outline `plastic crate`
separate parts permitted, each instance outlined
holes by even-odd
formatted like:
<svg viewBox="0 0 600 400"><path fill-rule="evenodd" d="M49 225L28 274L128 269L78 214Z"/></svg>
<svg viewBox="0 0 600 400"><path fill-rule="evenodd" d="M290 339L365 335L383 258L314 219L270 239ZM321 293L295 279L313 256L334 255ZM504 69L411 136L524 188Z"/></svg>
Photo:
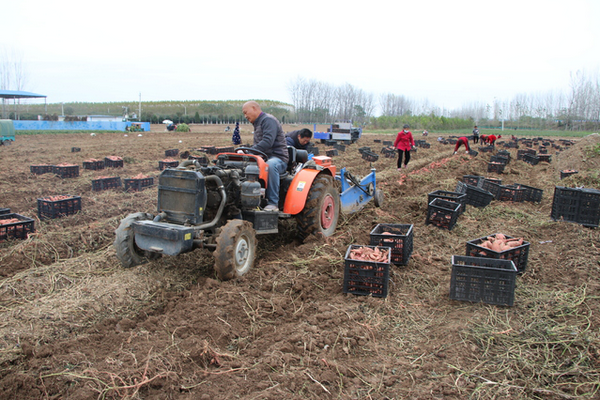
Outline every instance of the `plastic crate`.
<svg viewBox="0 0 600 400"><path fill-rule="evenodd" d="M466 203L475 207L481 208L485 207L490 204L494 197L492 193L486 190L458 181L455 191L460 193L464 193L467 195L466 199Z"/></svg>
<svg viewBox="0 0 600 400"><path fill-rule="evenodd" d="M482 189L486 190L491 193L496 199L498 196L499 191L502 184L502 180L494 178L485 178L483 181L482 185Z"/></svg>
<svg viewBox="0 0 600 400"><path fill-rule="evenodd" d="M10 208L0 208L0 215L9 214L10 212Z"/></svg>
<svg viewBox="0 0 600 400"><path fill-rule="evenodd" d="M370 162L374 162L378 160L379 159L379 155L370 151L366 151L366 150L362 152L362 159L363 159Z"/></svg>
<svg viewBox="0 0 600 400"><path fill-rule="evenodd" d="M105 161L103 160L97 160L93 159L95 160L87 160L83 161L83 168L89 170L101 170L105 168Z"/></svg>
<svg viewBox="0 0 600 400"><path fill-rule="evenodd" d="M53 165L41 164L39 165L31 165L30 167L30 171L31 173L39 175L47 173L51 173L53 170Z"/></svg>
<svg viewBox="0 0 600 400"><path fill-rule="evenodd" d="M92 181L92 191L101 191L110 189L119 188L122 186L120 177L108 177L104 178L99 178Z"/></svg>
<svg viewBox="0 0 600 400"><path fill-rule="evenodd" d="M560 220L564 221L577 223L578 221L580 203L581 193L581 189L576 188L556 187L555 188L551 213L551 217L555 222Z"/></svg>
<svg viewBox="0 0 600 400"><path fill-rule="evenodd" d="M496 197L497 200L503 201L522 202L524 201L525 189L514 184L510 185L500 186L498 194Z"/></svg>
<svg viewBox="0 0 600 400"><path fill-rule="evenodd" d="M542 201L543 191L544 190L533 187L517 183L514 185L516 185L521 188L524 189L523 200L523 201L534 202L538 203Z"/></svg>
<svg viewBox="0 0 600 400"><path fill-rule="evenodd" d="M513 261L487 258L452 255L452 271L450 287L450 299L459 301L482 302L488 304L510 306L514 305L514 298L516 281L517 269Z"/></svg>
<svg viewBox="0 0 600 400"><path fill-rule="evenodd" d="M413 250L413 224L378 224L370 233L370 245L375 246L381 246L390 247L391 251L391 263L398 265L407 265Z"/></svg>
<svg viewBox="0 0 600 400"><path fill-rule="evenodd" d="M104 161L105 163L105 167L110 168L122 168L124 165L123 159L121 157L113 156L108 156L110 157L105 157Z"/></svg>
<svg viewBox="0 0 600 400"><path fill-rule="evenodd" d="M362 147L358 148L359 153L361 153L361 154L366 151L372 152L371 147L364 146L366 147Z"/></svg>
<svg viewBox="0 0 600 400"><path fill-rule="evenodd" d="M478 151L474 150L470 149L472 150L469 150L469 155L474 157L478 155L479 153Z"/></svg>
<svg viewBox="0 0 600 400"><path fill-rule="evenodd" d="M123 180L124 186L124 191L131 192L135 192L140 191L144 189L153 185L154 183L154 177L148 177L146 178L127 178Z"/></svg>
<svg viewBox="0 0 600 400"><path fill-rule="evenodd" d="M470 185L478 187L481 187L484 177L482 176L464 175L462 179L462 183L463 182Z"/></svg>
<svg viewBox="0 0 600 400"><path fill-rule="evenodd" d="M508 165L510 161L510 158L502 155L497 154L490 157L490 162L494 162L501 163L501 164Z"/></svg>
<svg viewBox="0 0 600 400"><path fill-rule="evenodd" d="M540 162L545 162L550 163L551 161L551 155L549 154L538 154L537 156L538 160L538 164Z"/></svg>
<svg viewBox="0 0 600 400"><path fill-rule="evenodd" d="M194 160L201 164L205 166L208 165L208 158L205 156L193 155L189 155L188 158L188 160Z"/></svg>
<svg viewBox="0 0 600 400"><path fill-rule="evenodd" d="M482 246L480 245L490 237L495 237L497 234L493 234L466 242L466 256L509 260L513 261L517 269L518 273L523 273L527 266L530 243L525 241L524 240L522 245L500 252L495 251ZM511 236L506 235L506 238L511 239Z"/></svg>
<svg viewBox="0 0 600 400"><path fill-rule="evenodd" d="M372 246L350 245L345 255L345 264L344 275L343 292L358 295L369 295L375 297L387 297L388 292L390 261L390 248L383 246ZM374 250L377 248L382 251L388 251L388 258L387 262L380 262L356 260L350 258L351 251L362 247L367 247Z"/></svg>
<svg viewBox="0 0 600 400"><path fill-rule="evenodd" d="M494 151L494 146L482 146L484 147L479 147L479 151L483 153L490 153Z"/></svg>
<svg viewBox="0 0 600 400"><path fill-rule="evenodd" d="M52 166L52 173L60 177L61 178L67 178L78 177L79 175L79 165L54 165L56 166Z"/></svg>
<svg viewBox="0 0 600 400"><path fill-rule="evenodd" d="M527 154L529 153L525 154L524 153L522 160L527 163L534 166L538 164L539 163L539 159L537 155Z"/></svg>
<svg viewBox="0 0 600 400"><path fill-rule="evenodd" d="M517 160L524 160L524 156L527 154L535 156L536 155L536 151L530 148L528 148L526 149L518 150L517 153Z"/></svg>
<svg viewBox="0 0 600 400"><path fill-rule="evenodd" d="M54 196L63 198L54 200L50 197L37 199L38 215L40 219L53 219L74 214L81 210L81 196L62 195L64 196Z"/></svg>
<svg viewBox="0 0 600 400"><path fill-rule="evenodd" d="M33 219L14 213L10 213L4 214L0 217L0 242L13 238L18 239L26 239L29 233L35 232L34 223ZM3 223L2 221L7 221L14 219L19 220L14 222L7 222Z"/></svg>
<svg viewBox="0 0 600 400"><path fill-rule="evenodd" d="M393 146L393 141L384 141L381 143L385 146Z"/></svg>
<svg viewBox="0 0 600 400"><path fill-rule="evenodd" d="M160 171L161 171L167 168L174 168L178 166L179 164L180 163L176 160L161 160L160 162L159 160L159 165L158 167Z"/></svg>
<svg viewBox="0 0 600 400"><path fill-rule="evenodd" d="M72 147L71 150L71 152L80 152L81 150L81 148L77 147Z"/></svg>
<svg viewBox="0 0 600 400"><path fill-rule="evenodd" d="M215 146L201 146L199 150L200 151L213 155L218 153Z"/></svg>
<svg viewBox="0 0 600 400"><path fill-rule="evenodd" d="M436 198L438 198L449 201L460 203L461 206L459 210L459 215L463 214L466 209L466 193L453 192L449 191L437 190L428 194L428 204Z"/></svg>
<svg viewBox="0 0 600 400"><path fill-rule="evenodd" d="M167 149L169 150L165 150L165 157L173 157L178 155L179 153L179 149Z"/></svg>
<svg viewBox="0 0 600 400"><path fill-rule="evenodd" d="M487 172L491 173L495 173L502 174L506 165L506 164L498 162L489 162L487 168Z"/></svg>
<svg viewBox="0 0 600 400"><path fill-rule="evenodd" d="M576 170L561 170L560 173L560 178L561 180L566 178L570 176L578 173L578 171Z"/></svg>
<svg viewBox="0 0 600 400"><path fill-rule="evenodd" d="M600 220L600 190L592 189L585 189L581 189L579 212L577 220L578 223L589 227L598 227Z"/></svg>
<svg viewBox="0 0 600 400"><path fill-rule="evenodd" d="M326 156L330 157L337 156L338 154L338 149L327 149L326 152Z"/></svg>
<svg viewBox="0 0 600 400"><path fill-rule="evenodd" d="M450 201L437 198L429 202L427 217L425 223L427 225L432 224L441 228L452 230L455 225L458 218L461 205L459 202Z"/></svg>

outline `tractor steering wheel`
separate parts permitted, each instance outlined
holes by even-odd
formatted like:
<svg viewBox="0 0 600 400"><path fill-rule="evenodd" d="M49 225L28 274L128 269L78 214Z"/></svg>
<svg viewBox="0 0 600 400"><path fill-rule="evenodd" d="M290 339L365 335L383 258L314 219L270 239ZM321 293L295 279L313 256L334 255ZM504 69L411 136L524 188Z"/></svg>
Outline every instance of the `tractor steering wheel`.
<svg viewBox="0 0 600 400"><path fill-rule="evenodd" d="M234 150L237 152L238 150L242 150L244 153L248 153L258 155L262 157L264 161L267 161L268 160L268 156L263 152L257 149L252 148L248 147L240 147Z"/></svg>

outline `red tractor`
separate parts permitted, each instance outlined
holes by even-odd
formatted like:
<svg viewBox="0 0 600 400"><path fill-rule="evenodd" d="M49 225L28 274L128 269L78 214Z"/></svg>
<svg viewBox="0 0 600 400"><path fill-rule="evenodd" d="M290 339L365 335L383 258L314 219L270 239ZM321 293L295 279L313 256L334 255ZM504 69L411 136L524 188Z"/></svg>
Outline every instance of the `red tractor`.
<svg viewBox="0 0 600 400"><path fill-rule="evenodd" d="M269 212L261 209L265 204L264 193L267 183L268 172L265 154L252 148L241 147L233 153L220 153L211 164L199 164L197 160L183 161L178 167L165 169L159 176L157 214L135 213L124 218L117 229L114 244L117 255L124 267L131 267L165 255L173 256L200 248L214 251L216 275L223 281L241 276L249 271L253 265L256 253L256 235L277 233L279 218L296 218L299 239L303 239L312 234L318 233L330 237L336 229L340 211L340 198L348 200L344 211L353 212L359 209L374 196L376 205L382 204L382 192L375 189L374 171L361 182L343 170L336 176L336 169L330 157L313 157L310 161L306 151L288 147L290 156L287 171L281 179L279 212ZM341 185L335 185L336 178L341 181Z"/></svg>

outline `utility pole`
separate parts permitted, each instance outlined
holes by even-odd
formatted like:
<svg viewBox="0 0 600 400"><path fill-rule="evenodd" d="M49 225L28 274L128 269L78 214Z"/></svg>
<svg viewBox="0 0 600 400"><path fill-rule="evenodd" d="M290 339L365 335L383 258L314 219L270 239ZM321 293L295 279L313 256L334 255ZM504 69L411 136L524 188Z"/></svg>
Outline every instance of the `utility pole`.
<svg viewBox="0 0 600 400"><path fill-rule="evenodd" d="M141 91L139 94L139 107L138 118L139 122L142 122L141 115Z"/></svg>

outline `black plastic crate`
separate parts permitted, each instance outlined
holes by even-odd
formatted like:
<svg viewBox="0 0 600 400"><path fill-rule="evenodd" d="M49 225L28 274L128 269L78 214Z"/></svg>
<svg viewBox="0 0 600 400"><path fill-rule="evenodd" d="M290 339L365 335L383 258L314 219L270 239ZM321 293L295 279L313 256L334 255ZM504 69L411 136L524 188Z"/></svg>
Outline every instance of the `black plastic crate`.
<svg viewBox="0 0 600 400"><path fill-rule="evenodd" d="M491 203L494 198L494 194L488 191L478 187L458 181L455 191L461 193L467 194L466 203L475 207L481 208L485 207Z"/></svg>
<svg viewBox="0 0 600 400"><path fill-rule="evenodd" d="M120 177L108 177L104 178L99 178L92 181L92 191L101 191L110 189L119 188L122 186L121 179Z"/></svg>
<svg viewBox="0 0 600 400"><path fill-rule="evenodd" d="M7 214L3 214L0 218L0 242L10 239L26 239L29 233L35 233L34 220L16 213L9 213ZM8 222L13 219L18 221Z"/></svg>
<svg viewBox="0 0 600 400"><path fill-rule="evenodd" d="M105 157L104 161L105 163L105 167L110 168L121 168L125 165L122 158L117 156L107 156L109 157Z"/></svg>
<svg viewBox="0 0 600 400"><path fill-rule="evenodd" d="M482 189L486 190L491 193L493 194L494 198L497 198L502 184L502 180L494 178L485 178L483 181L482 185Z"/></svg>
<svg viewBox="0 0 600 400"><path fill-rule="evenodd" d="M576 170L561 170L560 173L560 178L561 180L566 178L570 176L578 173L578 171Z"/></svg>
<svg viewBox="0 0 600 400"><path fill-rule="evenodd" d="M510 161L510 158L500 155L497 154L490 157L490 162L494 162L501 163L501 164L508 165Z"/></svg>
<svg viewBox="0 0 600 400"><path fill-rule="evenodd" d="M524 160L525 155L528 154L532 156L534 156L536 155L536 151L530 148L526 148L528 149L522 149L517 151L517 160Z"/></svg>
<svg viewBox="0 0 600 400"><path fill-rule="evenodd" d="M81 148L77 147L72 147L71 150L71 152L80 152L81 150Z"/></svg>
<svg viewBox="0 0 600 400"><path fill-rule="evenodd" d="M52 173L60 177L61 178L67 178L78 177L79 175L79 165L54 165L56 166L52 166Z"/></svg>
<svg viewBox="0 0 600 400"><path fill-rule="evenodd" d="M514 299L517 271L515 264L508 260L452 255L452 271L450 287L450 299L459 301L482 302L488 304L507 306L512 306L514 303Z"/></svg>
<svg viewBox="0 0 600 400"><path fill-rule="evenodd" d="M466 255L473 257L484 257L488 258L509 260L513 261L517 269L518 273L522 273L526 270L528 259L530 243L525 241L519 246L514 247L504 251L495 251L481 245L484 242L488 240L488 237L494 237L498 234L493 234L466 242ZM514 239L511 236L505 235L507 239Z"/></svg>
<svg viewBox="0 0 600 400"><path fill-rule="evenodd" d="M362 152L362 159L363 159L370 162L374 162L378 160L379 159L379 155L370 151L368 151L366 150Z"/></svg>
<svg viewBox="0 0 600 400"><path fill-rule="evenodd" d="M381 246L390 247L391 251L391 263L398 265L407 265L413 250L413 224L378 224L370 233L370 245L375 246Z"/></svg>
<svg viewBox="0 0 600 400"><path fill-rule="evenodd" d="M169 150L165 150L165 157L173 157L178 155L179 153L179 149L167 149Z"/></svg>
<svg viewBox="0 0 600 400"><path fill-rule="evenodd" d="M429 203L427 217L425 223L427 225L432 224L441 228L452 230L455 225L460 214L459 211L462 205L458 202L445 200L438 198L436 198Z"/></svg>
<svg viewBox="0 0 600 400"><path fill-rule="evenodd" d="M212 155L217 154L217 151L215 146L201 146L199 150L208 154Z"/></svg>
<svg viewBox="0 0 600 400"><path fill-rule="evenodd" d="M189 155L188 158L188 160L195 160L200 164L204 166L208 165L208 159L206 156L194 155Z"/></svg>
<svg viewBox="0 0 600 400"><path fill-rule="evenodd" d="M537 155L530 154L526 153L528 154L524 154L522 160L527 163L534 166L538 164L539 163L539 159Z"/></svg>
<svg viewBox="0 0 600 400"><path fill-rule="evenodd" d="M336 149L340 152L345 152L346 148L346 146L342 144L336 143L335 148Z"/></svg>
<svg viewBox="0 0 600 400"><path fill-rule="evenodd" d="M600 190L583 188L585 189L581 189L579 214L577 222L585 226L592 227L598 227L600 220Z"/></svg>
<svg viewBox="0 0 600 400"><path fill-rule="evenodd" d="M53 165L41 164L39 165L31 165L30 167L30 171L31 173L39 175L47 173L51 173L53 170Z"/></svg>
<svg viewBox="0 0 600 400"><path fill-rule="evenodd" d="M9 214L10 212L10 208L0 208L0 215Z"/></svg>
<svg viewBox="0 0 600 400"><path fill-rule="evenodd" d="M551 215L551 219L558 222L559 220L576 223L578 222L579 212L581 193L581 189L575 188L559 187L555 187Z"/></svg>
<svg viewBox="0 0 600 400"><path fill-rule="evenodd" d="M495 173L502 174L506 165L506 164L498 162L489 162L487 168L487 172L491 173Z"/></svg>
<svg viewBox="0 0 600 400"><path fill-rule="evenodd" d="M469 155L474 157L478 155L480 153L477 151L472 149L470 150L469 151Z"/></svg>
<svg viewBox="0 0 600 400"><path fill-rule="evenodd" d="M345 264L344 275L343 292L358 295L369 295L375 297L387 297L388 292L390 261L390 248L383 246L372 246L350 245L345 255ZM362 247L370 248L374 250L384 251L388 252L388 258L387 262L382 262L355 260L351 258L351 251Z"/></svg>
<svg viewBox="0 0 600 400"><path fill-rule="evenodd" d="M179 165L179 161L175 160L161 160L160 162L159 160L159 165L158 167L160 171L161 171L167 168L174 168L178 166Z"/></svg>
<svg viewBox="0 0 600 400"><path fill-rule="evenodd" d="M490 153L494 151L494 146L482 146L484 147L479 147L479 151L483 153Z"/></svg>
<svg viewBox="0 0 600 400"><path fill-rule="evenodd" d="M428 204L436 198L441 198L439 199L460 203L461 206L459 210L459 215L463 214L466 209L466 193L454 192L450 191L437 190L428 194Z"/></svg>
<svg viewBox="0 0 600 400"><path fill-rule="evenodd" d="M81 210L81 196L62 195L60 196L55 196L37 199L38 215L40 219L53 219L74 214Z"/></svg>
<svg viewBox="0 0 600 400"><path fill-rule="evenodd" d="M361 153L361 154L366 151L372 151L370 147L365 146L363 147L358 148L359 153Z"/></svg>
<svg viewBox="0 0 600 400"><path fill-rule="evenodd" d="M124 191L131 192L135 192L140 191L144 189L153 185L154 183L154 177L147 177L145 178L127 178L123 180L124 186Z"/></svg>
<svg viewBox="0 0 600 400"><path fill-rule="evenodd" d="M381 143L385 146L393 146L393 141L384 141Z"/></svg>
<svg viewBox="0 0 600 400"><path fill-rule="evenodd" d="M470 185L478 187L481 187L482 183L483 183L484 177L482 176L464 175L462 181L463 182Z"/></svg>
<svg viewBox="0 0 600 400"><path fill-rule="evenodd" d="M549 154L538 154L537 156L538 160L538 164L540 162L545 162L550 163L551 161L551 155Z"/></svg>
<svg viewBox="0 0 600 400"><path fill-rule="evenodd" d="M509 185L500 186L500 188L496 199L501 201L524 202L525 189L517 185L513 184Z"/></svg>
<svg viewBox="0 0 600 400"><path fill-rule="evenodd" d="M327 149L326 152L326 156L330 157L337 156L338 154L338 149Z"/></svg>
<svg viewBox="0 0 600 400"><path fill-rule="evenodd" d="M517 186L523 189L524 189L523 200L523 201L534 202L538 203L542 201L543 191L544 190L533 187L517 183L516 184Z"/></svg>
<svg viewBox="0 0 600 400"><path fill-rule="evenodd" d="M89 170L101 170L105 168L105 162L106 161L102 160L90 159L92 160L87 160L83 161L83 168Z"/></svg>

